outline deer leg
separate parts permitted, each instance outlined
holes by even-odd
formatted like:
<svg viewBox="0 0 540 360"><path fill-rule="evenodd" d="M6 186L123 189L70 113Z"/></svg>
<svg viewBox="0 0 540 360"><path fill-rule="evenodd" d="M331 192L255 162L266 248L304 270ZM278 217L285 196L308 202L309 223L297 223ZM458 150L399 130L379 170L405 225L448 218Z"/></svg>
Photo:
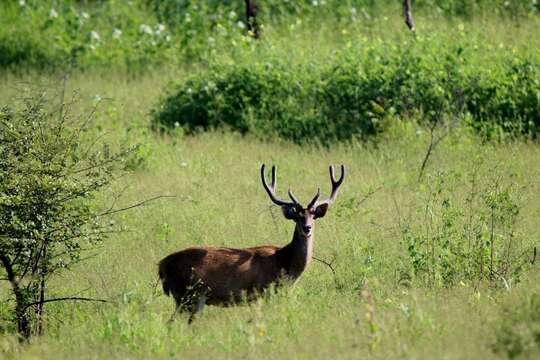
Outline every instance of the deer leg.
<svg viewBox="0 0 540 360"><path fill-rule="evenodd" d="M195 318L196 315L202 311L206 302L206 292L201 292L199 295L195 304L193 304L190 316L188 320L188 324L191 324Z"/></svg>

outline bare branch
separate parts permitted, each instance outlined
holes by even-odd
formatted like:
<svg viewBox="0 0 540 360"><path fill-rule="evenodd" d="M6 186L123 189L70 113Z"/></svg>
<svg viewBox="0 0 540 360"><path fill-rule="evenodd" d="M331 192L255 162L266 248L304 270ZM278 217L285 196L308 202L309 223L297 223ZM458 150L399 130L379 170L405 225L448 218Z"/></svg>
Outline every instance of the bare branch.
<svg viewBox="0 0 540 360"><path fill-rule="evenodd" d="M323 259L320 259L314 256L312 256L313 259L320 262L328 267L331 271L333 275L334 280L336 287L339 287L339 283L337 279L337 276L335 268L334 269L333 264L335 260L335 258L330 262L327 261Z"/></svg>
<svg viewBox="0 0 540 360"><path fill-rule="evenodd" d="M100 299L96 299L84 297L61 297L63 298L58 298L48 299L41 301L33 302L28 304L23 308L23 312L27 310L29 307L37 305L41 305L46 303L60 301L81 301L100 302L104 303L108 301L106 300Z"/></svg>
<svg viewBox="0 0 540 360"><path fill-rule="evenodd" d="M372 190L367 193L366 194L364 197L357 202L357 207L359 207L361 205L366 201L373 195L379 191L383 188L383 185L381 185L375 189Z"/></svg>
<svg viewBox="0 0 540 360"><path fill-rule="evenodd" d="M102 216L109 215L120 212L124 211L143 206L148 203L162 198L174 198L177 196L173 195L160 195L154 197L126 207L110 211L107 211L100 214L98 214L98 216Z"/></svg>

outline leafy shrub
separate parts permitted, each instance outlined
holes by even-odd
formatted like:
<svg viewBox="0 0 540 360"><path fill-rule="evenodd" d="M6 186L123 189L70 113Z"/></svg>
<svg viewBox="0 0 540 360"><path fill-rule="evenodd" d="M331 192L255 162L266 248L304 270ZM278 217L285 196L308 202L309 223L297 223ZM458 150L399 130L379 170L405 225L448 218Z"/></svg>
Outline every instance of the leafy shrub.
<svg viewBox="0 0 540 360"><path fill-rule="evenodd" d="M479 71L477 62L469 59L477 53L476 45L464 42L449 46L439 44L437 40L428 38L414 43L394 46L387 44L361 51L350 50L335 56L329 64L290 65L284 60L269 59L263 62L217 66L195 76L173 89L154 112L153 125L157 128L184 127L188 133L200 129L225 127L241 133L252 133L264 137L276 134L286 139L298 142L317 140L323 142L376 135L385 129L388 121L396 115L406 119L419 116L431 122L439 121L444 114L468 113L472 126L489 138L499 131L536 136L539 130L540 114L540 65L538 60L508 56L505 52L496 53L496 57Z"/></svg>
<svg viewBox="0 0 540 360"><path fill-rule="evenodd" d="M160 108L154 112L154 127L168 127L183 126L188 133L213 128L226 127L242 133L254 133L262 137L277 135L295 141L307 140L305 135L322 140L333 135L332 129L325 127L318 112L311 109L316 108L314 79L307 74L303 67L290 67L278 62L212 69L208 77L194 78L182 85L173 96L166 98Z"/></svg>
<svg viewBox="0 0 540 360"><path fill-rule="evenodd" d="M71 113L73 102L66 104L63 98L56 104L43 93L24 97L23 102L5 106L0 109L0 211L0 267L3 277L11 286L11 297L2 300L9 304L13 321L20 336L26 338L34 334L41 334L45 302L55 301L49 297L48 281L52 276L80 260L80 250L104 239L111 230L111 224L103 220L106 212L101 212L92 202L94 195L111 183L125 152L114 153L98 140L88 143L84 141L87 128L92 116L81 116Z"/></svg>
<svg viewBox="0 0 540 360"><path fill-rule="evenodd" d="M508 288L520 280L522 273L530 268L528 255L533 253L518 230L516 225L520 211L519 192L513 178L507 179L497 177L486 183L480 183L474 170L464 184L459 173L439 173L428 179L423 190L423 200L412 218L421 221L405 223L402 228L403 243L406 247L409 263L415 276L427 284L442 286L450 286L459 282L477 282L486 280L491 284ZM464 198L460 198L456 190L464 186L469 189Z"/></svg>

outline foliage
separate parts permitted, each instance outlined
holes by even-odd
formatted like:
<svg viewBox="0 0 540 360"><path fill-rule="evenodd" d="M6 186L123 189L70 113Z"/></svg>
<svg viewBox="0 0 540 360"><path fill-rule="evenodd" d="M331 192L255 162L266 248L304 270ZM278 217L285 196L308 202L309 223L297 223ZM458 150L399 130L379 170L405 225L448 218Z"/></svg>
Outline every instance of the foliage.
<svg viewBox="0 0 540 360"><path fill-rule="evenodd" d="M415 181L430 135L412 122L395 122L376 145L368 143L334 144L326 150L316 146L299 146L283 141L262 142L233 133L211 132L182 137L157 136L144 128L150 120L148 114L168 81L167 76L147 74L134 79L119 72L73 74L72 87L81 89L82 102L74 105L72 114L84 113L97 93L104 99L90 129L106 133L108 143L144 143L150 151L143 165L115 182L117 189L125 189L119 207L137 202L143 194L176 193L176 198L115 216L117 224L130 230L112 235L95 255L50 279L49 295L78 294L108 300L106 304L58 302L46 303L45 336L20 346L5 316L11 314L13 302L0 302L0 357L8 359L47 359L88 357L114 359L139 358L286 358L310 359L331 356L338 359L369 357L376 359L410 358L432 359L446 353L458 358L481 358L506 357L505 351L494 354L497 330L507 313L502 309L521 309L526 298L540 291L538 261L507 289L466 282L451 286L432 286L414 275L409 283L399 282L400 269L412 270L406 247L396 226L399 217L413 229L425 227L425 216L414 211L425 204L429 185L435 187L438 172L463 174L444 188L454 210L465 213L472 169L480 167L474 159L480 153L485 161L477 176L478 189L493 190L493 180L500 175L504 184L528 185L517 189L519 212L515 230L525 249L539 245L540 148L533 142L483 143L470 131L458 128L441 142L432 155L421 185ZM226 308L208 306L202 317L189 328L182 316L174 325L165 325L174 307L156 286L156 263L167 254L192 246L250 247L265 244L283 245L291 239L293 229L287 221L277 216L274 221L268 208L268 198L260 182L260 162L278 165L278 193L285 197L289 186L302 201L309 200L319 186L323 197L329 193L328 164L346 164L348 173L339 197L325 218L316 225L314 256L333 264L337 282L328 266L314 260L295 286L250 305ZM34 76L1 78L0 99L19 96L17 84L37 81ZM523 338L523 344L531 344L529 335L520 319L512 333ZM108 191L98 193L94 204L111 204ZM0 298L11 297L8 281L0 281ZM530 346L523 355L537 359L539 351ZM480 193L475 207L488 211ZM364 292L367 279L370 296Z"/></svg>
<svg viewBox="0 0 540 360"><path fill-rule="evenodd" d="M108 186L114 178L115 170L122 158L122 153L112 153L106 144L100 149L101 144L87 145L83 140L91 122L93 113L80 115L70 113L75 100L66 103L62 97L54 104L44 91L26 96L20 104L5 105L0 112L0 211L0 265L10 284L15 305L11 315L20 335L26 337L42 331L43 303L48 300L48 282L53 275L79 261L81 251L102 240L112 229L110 224L102 220L104 215L91 203L96 192Z"/></svg>
<svg viewBox="0 0 540 360"><path fill-rule="evenodd" d="M243 133L253 133L261 137L276 135L295 142L317 141L327 143L331 141L376 135L385 129L390 117L413 118L418 114L427 121L436 122L445 114L468 113L471 126L488 138L498 137L497 132L537 136L540 126L540 64L536 58L509 56L505 51L496 53L492 61L484 61L482 71L477 71L479 59L471 58L483 50L476 44L465 39L451 46L440 44L437 38L427 37L410 44L404 43L399 46L388 44L356 50L343 50L329 63L291 64L281 59L268 58L260 62L219 65L197 75L175 87L154 112L153 126L164 128L183 127L188 131L224 127Z"/></svg>
<svg viewBox="0 0 540 360"><path fill-rule="evenodd" d="M421 280L432 285L450 286L460 282L468 282L477 283L486 280L495 285L508 288L521 280L524 271L530 268L529 257L532 257L533 249L525 246L524 234L520 234L517 227L520 210L519 187L511 175L507 180L500 176L483 183L478 182L478 164L463 184L459 173L438 173L426 181L424 199L417 208L417 216L423 220L420 224L412 225L406 223L402 224L403 242L406 247L413 273ZM456 187L467 187L468 194L463 200L455 196Z"/></svg>
<svg viewBox="0 0 540 360"><path fill-rule="evenodd" d="M135 71L158 67L164 64L188 64L194 61L205 61L212 56L212 50L228 52L246 35L245 12L243 1L138 0L130 1L21 0L17 1L5 1L0 3L0 21L3 25L0 32L0 68L30 67L49 68L64 67L69 64L86 69L113 65ZM333 28L345 28L351 34L371 34L389 14L392 19L399 19L401 12L399 1L350 0L345 2L336 0L308 1L271 0L258 4L264 32L280 31L305 22L307 33L316 33L322 18L333 24ZM476 0L472 1L456 0L435 1L429 0L419 0L413 4L423 22L440 21L437 17L449 18L470 18L484 14L492 16L508 17L520 22L528 18L535 18L539 12L538 2L528 0L498 1Z"/></svg>
<svg viewBox="0 0 540 360"><path fill-rule="evenodd" d="M503 354L511 359L529 356L532 358L540 351L540 297L538 293L533 293L520 300L519 304L505 305L501 312L501 320L496 324L495 331L495 340L492 346L496 353Z"/></svg>

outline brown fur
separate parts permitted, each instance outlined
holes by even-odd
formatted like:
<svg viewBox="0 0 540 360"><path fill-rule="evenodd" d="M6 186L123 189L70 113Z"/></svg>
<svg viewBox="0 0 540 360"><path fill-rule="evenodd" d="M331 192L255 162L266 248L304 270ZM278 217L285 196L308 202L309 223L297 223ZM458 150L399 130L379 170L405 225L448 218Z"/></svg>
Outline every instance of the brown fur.
<svg viewBox="0 0 540 360"><path fill-rule="evenodd" d="M212 304L226 303L239 300L245 295L251 295L256 291L263 290L278 277L283 268L278 253L279 247L272 246L261 246L259 247L240 249L207 247L203 248L189 248L172 254L164 258L159 264L159 275L162 281L164 293L168 295L172 292L176 299L189 295L189 289L200 291L205 290L209 293L207 303Z"/></svg>

